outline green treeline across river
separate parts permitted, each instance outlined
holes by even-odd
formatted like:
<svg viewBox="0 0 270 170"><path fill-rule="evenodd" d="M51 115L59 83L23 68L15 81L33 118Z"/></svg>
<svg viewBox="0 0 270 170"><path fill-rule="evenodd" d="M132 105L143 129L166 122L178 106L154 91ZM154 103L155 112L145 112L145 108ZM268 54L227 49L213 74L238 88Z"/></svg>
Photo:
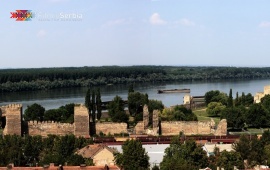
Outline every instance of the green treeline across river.
<svg viewBox="0 0 270 170"><path fill-rule="evenodd" d="M103 66L101 67L76 67L54 68L43 68L21 69L4 69L0 70L0 91L4 92L23 91L28 91L50 89L73 87L86 87L98 85L117 84L121 84L139 82L185 81L192 80L213 80L236 79L247 79L270 78L270 67L259 68L237 67L199 67L177 66Z"/></svg>

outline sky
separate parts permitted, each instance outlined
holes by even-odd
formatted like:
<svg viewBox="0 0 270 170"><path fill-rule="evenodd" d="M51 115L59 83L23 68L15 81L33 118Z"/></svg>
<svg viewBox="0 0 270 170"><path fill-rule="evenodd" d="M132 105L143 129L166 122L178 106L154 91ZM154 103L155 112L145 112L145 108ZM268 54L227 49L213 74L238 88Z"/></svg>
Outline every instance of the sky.
<svg viewBox="0 0 270 170"><path fill-rule="evenodd" d="M187 0L24 0L16 0L8 1L0 0L0 7L0 69L7 68L69 67L94 66L117 65L121 66L140 65L207 66L214 66L261 67L270 66L270 0L264 0ZM17 10L30 10L36 15L29 21L16 21L16 18L11 18L11 13Z"/></svg>

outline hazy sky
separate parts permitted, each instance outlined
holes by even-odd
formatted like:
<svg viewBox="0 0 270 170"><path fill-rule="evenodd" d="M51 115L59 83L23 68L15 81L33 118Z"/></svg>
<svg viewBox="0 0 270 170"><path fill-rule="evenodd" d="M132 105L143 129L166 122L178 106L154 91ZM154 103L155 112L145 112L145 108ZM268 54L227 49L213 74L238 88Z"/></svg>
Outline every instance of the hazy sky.
<svg viewBox="0 0 270 170"><path fill-rule="evenodd" d="M270 0L264 0L166 0L23 0L2 0L0 7L0 58L0 68L83 66L120 65L195 65L240 66L270 66ZM37 16L30 21L20 22L10 18L10 13L18 10L32 10ZM73 21L63 21L62 15L67 15ZM76 17L74 22L73 13Z"/></svg>

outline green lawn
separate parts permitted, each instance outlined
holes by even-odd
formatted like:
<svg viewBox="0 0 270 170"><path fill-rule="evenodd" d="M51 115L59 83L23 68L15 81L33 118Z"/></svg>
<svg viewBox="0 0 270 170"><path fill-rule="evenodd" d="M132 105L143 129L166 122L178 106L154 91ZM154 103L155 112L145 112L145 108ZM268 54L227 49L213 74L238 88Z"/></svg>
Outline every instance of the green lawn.
<svg viewBox="0 0 270 170"><path fill-rule="evenodd" d="M199 109L193 110L193 113L198 117L198 121L210 121L211 119L211 118L215 121L216 125L220 122L220 118L218 117L209 117L207 113L206 112L206 108L201 108L203 109Z"/></svg>

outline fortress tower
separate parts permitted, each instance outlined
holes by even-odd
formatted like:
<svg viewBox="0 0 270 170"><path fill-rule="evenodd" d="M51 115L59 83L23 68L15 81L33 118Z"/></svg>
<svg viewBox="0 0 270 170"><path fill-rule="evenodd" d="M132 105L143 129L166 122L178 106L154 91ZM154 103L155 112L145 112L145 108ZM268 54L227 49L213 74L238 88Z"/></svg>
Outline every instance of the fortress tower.
<svg viewBox="0 0 270 170"><path fill-rule="evenodd" d="M89 114L88 110L85 105L81 104L77 104L79 105L75 105L74 110L74 135L77 136L81 136L85 137L89 136L90 131L89 123L90 125L89 118Z"/></svg>
<svg viewBox="0 0 270 170"><path fill-rule="evenodd" d="M3 118L5 115L6 119L6 125L3 132L4 135L11 134L22 135L22 105L20 104L9 104L11 105L3 106L1 109Z"/></svg>

